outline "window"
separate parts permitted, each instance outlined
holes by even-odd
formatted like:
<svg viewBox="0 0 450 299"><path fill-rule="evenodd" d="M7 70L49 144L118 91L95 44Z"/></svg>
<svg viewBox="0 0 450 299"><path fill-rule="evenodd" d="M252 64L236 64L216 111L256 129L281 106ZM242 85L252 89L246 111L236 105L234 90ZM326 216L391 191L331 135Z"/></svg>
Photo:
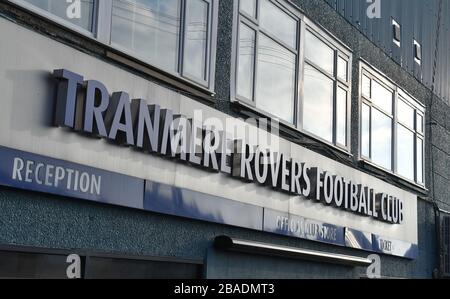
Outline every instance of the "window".
<svg viewBox="0 0 450 299"><path fill-rule="evenodd" d="M422 55L421 44L415 40L413 42L414 55L414 59L416 63L420 65L421 63Z"/></svg>
<svg viewBox="0 0 450 299"><path fill-rule="evenodd" d="M204 268L203 264L197 261L185 260L181 260L174 258L151 257L139 256L122 256L118 255L98 254L86 252L79 255L80 259L80 275L82 279L199 279L203 277ZM63 250L54 250L38 248L33 248L17 247L15 246L4 249L0 248L0 279L67 279L67 257L75 252Z"/></svg>
<svg viewBox="0 0 450 299"><path fill-rule="evenodd" d="M164 71L169 74L185 79L201 87L213 90L215 47L215 36L217 17L217 5L211 0L81 0L80 5L79 18L75 15L70 15L78 12L75 4L60 0L9 0L23 6L53 20L94 38L101 42L112 46L116 49Z"/></svg>
<svg viewBox="0 0 450 299"><path fill-rule="evenodd" d="M203 276L203 265L195 263L178 262L170 261L162 261L135 259L128 258L90 257L89 262L86 267L87 279L201 279Z"/></svg>
<svg viewBox="0 0 450 299"><path fill-rule="evenodd" d="M207 86L209 71L208 62L210 46L212 1L197 0L112 0L112 13L111 44L119 47L166 71L180 75Z"/></svg>
<svg viewBox="0 0 450 299"><path fill-rule="evenodd" d="M310 65L305 65L304 80L304 100L305 98L303 109L303 127L305 130L323 138L330 142L332 141L333 103L333 80L332 80Z"/></svg>
<svg viewBox="0 0 450 299"><path fill-rule="evenodd" d="M302 126L304 131L311 133L320 138L343 148L347 148L348 144L348 114L350 92L349 69L350 54L336 45L335 43L330 42L331 38L312 26L307 26L305 32L305 46L303 84L303 95Z"/></svg>
<svg viewBox="0 0 450 299"><path fill-rule="evenodd" d="M410 181L423 185L424 181L424 107L403 91L370 67L362 64L361 71L361 153L362 158L375 164Z"/></svg>
<svg viewBox="0 0 450 299"><path fill-rule="evenodd" d="M132 1L130 0L113 0L112 19L111 42L126 48L146 60L166 70L176 72L178 69L178 56L180 45L180 37L181 21L180 17L181 5L181 0Z"/></svg>
<svg viewBox="0 0 450 299"><path fill-rule="evenodd" d="M297 98L296 76L298 56L298 49L297 34L299 19L288 10L276 2L267 0L253 1L238 1L241 13L238 37L237 73L236 80L237 97L252 104L259 109L269 112L276 117L293 125L295 117L295 102Z"/></svg>
<svg viewBox="0 0 450 299"><path fill-rule="evenodd" d="M183 69L185 73L195 78L206 81L207 67L206 61L207 57L208 45L207 46L209 28L208 27L208 20L210 3L202 0L190 0L186 2L186 14L184 44L184 54Z"/></svg>
<svg viewBox="0 0 450 299"><path fill-rule="evenodd" d="M258 78L256 90L257 106L266 111L270 111L275 115L291 123L294 121L295 76L295 70L296 56L292 53L268 37L261 35L259 39L259 47L257 63L257 78Z"/></svg>
<svg viewBox="0 0 450 299"><path fill-rule="evenodd" d="M278 119L286 124L293 126L319 139L338 146L345 150L349 147L348 121L349 117L350 80L351 52L304 17L286 2L281 0L239 0L237 5L238 13L238 22L236 42L235 89L233 93L235 99L263 113Z"/></svg>
<svg viewBox="0 0 450 299"><path fill-rule="evenodd" d="M69 23L89 32L93 32L94 28L94 0L84 0L80 1L80 11L76 6L70 7L71 3L67 3L67 1L55 0L18 0L12 1L23 5L27 5L31 8L39 12L47 13L51 15L55 16L59 18L64 22Z"/></svg>
<svg viewBox="0 0 450 299"><path fill-rule="evenodd" d="M396 44L399 48L401 45L401 27L399 23L396 20L392 19L393 36L393 40L394 44Z"/></svg>
<svg viewBox="0 0 450 299"><path fill-rule="evenodd" d="M248 16L253 18L256 19L256 12L257 4L257 0L243 0L245 1L240 1L240 10L242 13L246 13Z"/></svg>

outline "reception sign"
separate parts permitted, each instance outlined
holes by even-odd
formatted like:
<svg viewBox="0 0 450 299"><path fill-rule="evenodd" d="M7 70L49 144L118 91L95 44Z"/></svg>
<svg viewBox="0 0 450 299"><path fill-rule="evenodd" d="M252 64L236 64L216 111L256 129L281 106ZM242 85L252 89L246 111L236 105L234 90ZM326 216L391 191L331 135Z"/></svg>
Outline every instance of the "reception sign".
<svg viewBox="0 0 450 299"><path fill-rule="evenodd" d="M5 186L34 191L88 200L98 202L133 208L143 209L143 204L142 198L143 196L144 184L143 180L94 168L20 151L7 148L0 146L0 184Z"/></svg>

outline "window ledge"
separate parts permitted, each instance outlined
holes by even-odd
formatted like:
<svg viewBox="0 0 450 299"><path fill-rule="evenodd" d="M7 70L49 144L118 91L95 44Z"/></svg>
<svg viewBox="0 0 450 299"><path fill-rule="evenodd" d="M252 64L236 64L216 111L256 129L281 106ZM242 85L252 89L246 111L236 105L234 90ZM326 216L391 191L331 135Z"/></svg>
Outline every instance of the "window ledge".
<svg viewBox="0 0 450 299"><path fill-rule="evenodd" d="M134 58L120 51L105 45L107 48L106 53L106 57L117 63L124 65L144 74L152 77L159 81L163 82L176 88L176 91L199 98L208 102L209 105L213 104L215 100L214 98L215 94L210 90L206 88L190 82L185 79L167 74L159 69L136 58Z"/></svg>
<svg viewBox="0 0 450 299"><path fill-rule="evenodd" d="M333 144L332 144L317 136L308 132L301 130L292 124L282 120L276 120L280 125L280 129L286 129L291 130L297 133L299 133L321 144L325 147L327 147L334 151L336 151L352 159L353 154L349 151ZM238 99L234 99L230 101L239 108L244 108L245 111L240 110L239 112L245 114L249 116L246 112L248 112L256 115L254 116L263 117L268 119L272 119L276 118L268 112L262 110L244 101ZM284 135L284 138L280 133L280 138L286 139Z"/></svg>
<svg viewBox="0 0 450 299"><path fill-rule="evenodd" d="M377 173L387 178L391 178L395 179L395 182L403 187L406 187L420 193L422 195L428 194L429 190L425 186L409 180L384 168L379 166L374 163L362 158L359 161L360 165L365 169L373 173Z"/></svg>

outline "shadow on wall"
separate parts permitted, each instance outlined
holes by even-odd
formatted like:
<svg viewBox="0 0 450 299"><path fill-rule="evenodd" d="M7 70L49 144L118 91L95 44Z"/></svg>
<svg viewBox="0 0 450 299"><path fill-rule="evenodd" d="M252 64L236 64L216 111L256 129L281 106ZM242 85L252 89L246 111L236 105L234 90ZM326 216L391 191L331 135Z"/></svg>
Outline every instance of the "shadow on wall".
<svg viewBox="0 0 450 299"><path fill-rule="evenodd" d="M227 199L209 195L198 192L148 181L146 183L146 192L144 202L144 209L150 211L172 215L194 219L211 222L258 230L262 231L263 212L263 208Z"/></svg>
<svg viewBox="0 0 450 299"><path fill-rule="evenodd" d="M224 219L220 213L213 213L209 208L200 208L196 202L192 199L191 200L185 199L182 189L157 183L150 182L146 181L146 193L144 203L144 209L162 213L166 213L172 215L209 221L219 223L224 223ZM213 200L210 200L212 205Z"/></svg>
<svg viewBox="0 0 450 299"><path fill-rule="evenodd" d="M57 88L56 82L53 78L50 72L35 70L7 70L6 77L12 84L12 105L9 114L14 116L11 120L11 128L20 131L30 131L29 123L40 125L47 127L53 126L53 120L55 103ZM26 122L22 121L25 119L29 120Z"/></svg>

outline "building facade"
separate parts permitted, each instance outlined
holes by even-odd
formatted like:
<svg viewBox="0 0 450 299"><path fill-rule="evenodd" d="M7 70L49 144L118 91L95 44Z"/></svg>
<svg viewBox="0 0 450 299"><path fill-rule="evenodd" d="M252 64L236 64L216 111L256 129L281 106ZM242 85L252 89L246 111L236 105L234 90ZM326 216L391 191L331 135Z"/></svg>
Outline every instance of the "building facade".
<svg viewBox="0 0 450 299"><path fill-rule="evenodd" d="M449 48L450 4L442 0L349 1L323 0L96 0L69 1L6 0L0 2L0 91L0 277L24 278L304 278L439 278L449 274L450 181Z"/></svg>

